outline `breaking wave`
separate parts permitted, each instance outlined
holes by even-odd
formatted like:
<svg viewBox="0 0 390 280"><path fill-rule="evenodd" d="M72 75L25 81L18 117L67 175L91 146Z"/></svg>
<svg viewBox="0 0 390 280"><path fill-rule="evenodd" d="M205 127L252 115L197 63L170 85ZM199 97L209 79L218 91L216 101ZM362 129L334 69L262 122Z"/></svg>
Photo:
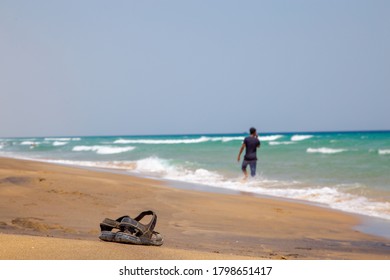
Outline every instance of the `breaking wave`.
<svg viewBox="0 0 390 280"><path fill-rule="evenodd" d="M210 138L206 137L199 137L201 138L187 139L137 139L119 139L114 141L114 144L187 144L200 143L210 141Z"/></svg>
<svg viewBox="0 0 390 280"><path fill-rule="evenodd" d="M378 152L379 155L390 155L390 149L379 149Z"/></svg>
<svg viewBox="0 0 390 280"><path fill-rule="evenodd" d="M113 144L139 144L160 145L164 145L185 144L193 144L209 142L223 142L240 141L244 141L245 136L237 136L209 137L203 136L198 138L182 139L118 139L113 142ZM271 135L269 136L261 136L258 138L262 141L274 141L284 136L282 135Z"/></svg>
<svg viewBox="0 0 390 280"><path fill-rule="evenodd" d="M296 143L294 142L288 141L284 141L278 142L272 141L268 143L271 145L288 145Z"/></svg>
<svg viewBox="0 0 390 280"><path fill-rule="evenodd" d="M308 148L307 151L306 149L307 153L312 153L329 154L334 154L344 152L349 150L345 149L336 149L323 147L321 148Z"/></svg>
<svg viewBox="0 0 390 280"><path fill-rule="evenodd" d="M98 154L115 154L122 153L134 150L136 148L131 146L125 147L120 147L106 146L102 146L96 145L94 146L76 146L71 150L78 152L89 151L93 151L97 153Z"/></svg>
<svg viewBox="0 0 390 280"><path fill-rule="evenodd" d="M28 145L32 146L40 144L38 142L30 141L24 141L19 144L21 145Z"/></svg>
<svg viewBox="0 0 390 280"><path fill-rule="evenodd" d="M262 141L274 141L283 137L283 135L271 135L269 136L261 136L258 138Z"/></svg>
<svg viewBox="0 0 390 280"><path fill-rule="evenodd" d="M68 144L68 142L58 141L54 141L52 145L55 146L64 146L64 145Z"/></svg>
<svg viewBox="0 0 390 280"><path fill-rule="evenodd" d="M291 137L291 141L300 141L312 138L314 136L312 135L294 135Z"/></svg>
<svg viewBox="0 0 390 280"><path fill-rule="evenodd" d="M81 141L81 138L77 137L73 137L75 138L44 138L45 141Z"/></svg>

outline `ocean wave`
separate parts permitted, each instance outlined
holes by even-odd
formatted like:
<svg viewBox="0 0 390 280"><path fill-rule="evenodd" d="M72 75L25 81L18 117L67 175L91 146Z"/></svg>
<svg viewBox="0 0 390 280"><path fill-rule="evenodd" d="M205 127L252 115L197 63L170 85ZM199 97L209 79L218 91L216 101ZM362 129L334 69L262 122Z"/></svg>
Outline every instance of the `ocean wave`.
<svg viewBox="0 0 390 280"><path fill-rule="evenodd" d="M158 174L164 176L171 173L175 173L176 175L176 168L170 164L168 160L162 159L155 157L151 157L143 159L136 161L135 162L135 167L133 171L150 174L151 173Z"/></svg>
<svg viewBox="0 0 390 280"><path fill-rule="evenodd" d="M314 136L312 135L294 135L291 137L291 141L300 141L312 138Z"/></svg>
<svg viewBox="0 0 390 280"><path fill-rule="evenodd" d="M39 144L39 142L29 141L24 141L19 144L21 145L27 145L34 146Z"/></svg>
<svg viewBox="0 0 390 280"><path fill-rule="evenodd" d="M220 142L243 141L245 137L243 136L233 136L211 137L203 136L198 138L184 139L118 139L113 142L115 144L157 144L161 145L166 144L166 145L173 144L193 144L209 142ZM268 136L261 136L258 138L262 141L274 141L284 136L282 135L270 135Z"/></svg>
<svg viewBox="0 0 390 280"><path fill-rule="evenodd" d="M210 171L204 168L190 169L183 166L172 164L170 160L163 159L156 157L151 157L142 159L135 162L135 168L130 171L134 172L157 176L165 179L193 183L208 185L215 185L219 182L223 180L223 176L222 176L216 172Z"/></svg>
<svg viewBox="0 0 390 280"><path fill-rule="evenodd" d="M68 142L58 141L54 141L52 145L55 146L62 146L68 144Z"/></svg>
<svg viewBox="0 0 390 280"><path fill-rule="evenodd" d="M210 141L210 137L199 137L201 138L187 139L137 139L119 139L114 141L114 144L188 144L201 143L205 142Z"/></svg>
<svg viewBox="0 0 390 280"><path fill-rule="evenodd" d="M379 155L390 155L390 149L379 149L378 152Z"/></svg>
<svg viewBox="0 0 390 280"><path fill-rule="evenodd" d="M268 136L261 136L259 137L260 141L274 141L283 137L283 135L270 135Z"/></svg>
<svg viewBox="0 0 390 280"><path fill-rule="evenodd" d="M212 138L212 141L220 141L224 142L239 141L243 141L244 139L244 137L240 136L236 136L238 137L218 137Z"/></svg>
<svg viewBox="0 0 390 280"><path fill-rule="evenodd" d="M82 139L78 137L74 137L76 138L44 138L45 141L79 141Z"/></svg>
<svg viewBox="0 0 390 280"><path fill-rule="evenodd" d="M43 160L46 162L65 165L79 166L86 167L99 168L110 169L127 170L131 170L135 169L136 163L133 161L86 161L64 160Z"/></svg>
<svg viewBox="0 0 390 280"><path fill-rule="evenodd" d="M74 146L72 150L77 152L88 151L93 151L97 153L98 154L115 154L122 153L134 150L136 148L131 146L125 147L120 147L106 146L102 146L96 145L94 146Z"/></svg>
<svg viewBox="0 0 390 280"><path fill-rule="evenodd" d="M309 148L305 151L308 153L312 153L329 154L334 154L344 152L349 150L345 149L336 149L323 147L321 148Z"/></svg>
<svg viewBox="0 0 390 280"><path fill-rule="evenodd" d="M278 142L272 141L268 143L271 145L286 145L295 144L295 142L288 141L284 141Z"/></svg>
<svg viewBox="0 0 390 280"><path fill-rule="evenodd" d="M243 141L245 137L243 136L230 137L228 136L224 136L222 137L208 137L209 141L214 142L224 142L239 141Z"/></svg>

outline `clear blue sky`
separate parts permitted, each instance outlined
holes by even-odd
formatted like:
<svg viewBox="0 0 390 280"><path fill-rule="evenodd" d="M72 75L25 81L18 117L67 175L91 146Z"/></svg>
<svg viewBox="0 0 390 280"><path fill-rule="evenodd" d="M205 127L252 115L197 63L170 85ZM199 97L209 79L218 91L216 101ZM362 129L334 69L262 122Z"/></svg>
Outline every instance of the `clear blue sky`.
<svg viewBox="0 0 390 280"><path fill-rule="evenodd" d="M1 0L0 8L0 136L120 135L242 132L255 125L260 132L289 131L368 130L390 129L390 1L368 0L244 1L211 0L207 1L131 1L32 1Z"/></svg>

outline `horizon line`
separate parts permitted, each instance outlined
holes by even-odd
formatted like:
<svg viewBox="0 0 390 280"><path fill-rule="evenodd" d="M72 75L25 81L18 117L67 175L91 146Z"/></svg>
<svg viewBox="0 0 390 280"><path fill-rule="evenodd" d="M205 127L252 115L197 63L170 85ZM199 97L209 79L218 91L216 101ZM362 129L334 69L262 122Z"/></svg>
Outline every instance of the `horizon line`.
<svg viewBox="0 0 390 280"><path fill-rule="evenodd" d="M171 133L165 134L113 134L91 135L63 135L55 136L51 135L41 136L15 136L17 137L9 136L0 136L0 139L9 138L59 138L90 137L142 137L165 136L192 136L215 135L224 135L228 134L231 135L235 135L250 134L246 132L233 132L211 133L187 133L181 134L175 133L169 134ZM306 134L310 133L313 134L336 133L381 133L390 132L390 129L381 129L379 130L338 130L304 131L272 131L258 133L261 135L278 134Z"/></svg>

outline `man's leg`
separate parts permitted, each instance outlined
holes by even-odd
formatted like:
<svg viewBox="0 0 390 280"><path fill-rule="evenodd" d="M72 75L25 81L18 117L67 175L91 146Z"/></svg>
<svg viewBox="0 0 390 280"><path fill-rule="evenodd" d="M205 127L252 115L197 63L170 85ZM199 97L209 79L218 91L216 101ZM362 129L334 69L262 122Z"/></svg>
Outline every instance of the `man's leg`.
<svg viewBox="0 0 390 280"><path fill-rule="evenodd" d="M256 169L257 161L251 161L250 164L251 175L253 178L256 174Z"/></svg>
<svg viewBox="0 0 390 280"><path fill-rule="evenodd" d="M248 162L245 160L243 160L242 166L242 170L244 174L244 180L246 180L248 176L247 169Z"/></svg>

